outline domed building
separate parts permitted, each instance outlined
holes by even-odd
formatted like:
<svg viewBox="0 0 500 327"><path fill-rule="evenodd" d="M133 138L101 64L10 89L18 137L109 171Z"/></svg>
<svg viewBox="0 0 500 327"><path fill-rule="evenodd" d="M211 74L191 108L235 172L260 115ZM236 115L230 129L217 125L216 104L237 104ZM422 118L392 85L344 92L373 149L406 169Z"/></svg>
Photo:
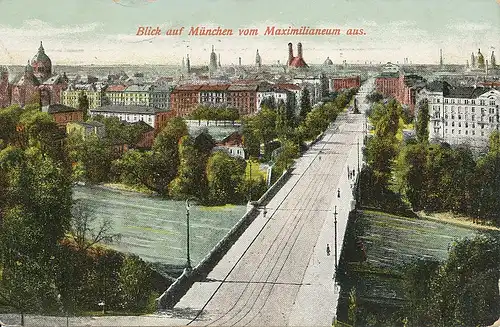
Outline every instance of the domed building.
<svg viewBox="0 0 500 327"><path fill-rule="evenodd" d="M333 65L333 61L328 57L327 57L323 64L328 66Z"/></svg>
<svg viewBox="0 0 500 327"><path fill-rule="evenodd" d="M40 46L37 53L31 61L31 65L34 71L35 76L41 80L39 81L44 81L52 75L52 65L51 60L46 54L41 41Z"/></svg>

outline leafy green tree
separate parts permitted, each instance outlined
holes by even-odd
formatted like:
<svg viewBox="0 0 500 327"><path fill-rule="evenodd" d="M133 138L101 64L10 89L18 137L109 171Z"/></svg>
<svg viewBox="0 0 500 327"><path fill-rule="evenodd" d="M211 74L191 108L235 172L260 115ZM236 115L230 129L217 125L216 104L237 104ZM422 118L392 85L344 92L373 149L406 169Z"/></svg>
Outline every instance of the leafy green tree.
<svg viewBox="0 0 500 327"><path fill-rule="evenodd" d="M277 176L281 175L284 171L288 169L293 165L294 161L300 154L299 148L297 144L290 140L286 140L282 145L281 150L277 156L275 164L273 168L277 174Z"/></svg>
<svg viewBox="0 0 500 327"><path fill-rule="evenodd" d="M179 143L179 153L180 163L177 177L170 183L170 195L176 198L183 199L192 196L202 200L207 198L207 181L205 173L206 163L210 154L211 150L215 144L211 136L206 133L201 133L198 137L194 138L188 136L184 136Z"/></svg>
<svg viewBox="0 0 500 327"><path fill-rule="evenodd" d="M429 114L429 107L427 99L420 100L418 107L418 116L415 128L416 132L417 140L422 143L427 143L429 138L429 129L428 129L430 117Z"/></svg>
<svg viewBox="0 0 500 327"><path fill-rule="evenodd" d="M407 302L406 313L410 322L410 326L469 326L488 325L497 319L500 313L498 286L498 282L500 262L498 240L485 236L479 236L473 239L464 239L453 244L449 252L449 258L443 263L437 266L434 262L420 263L409 271L405 278Z"/></svg>
<svg viewBox="0 0 500 327"><path fill-rule="evenodd" d="M414 210L421 210L424 205L426 189L425 188L425 179L426 173L425 169L427 164L427 149L425 145L419 144L415 144L413 145L407 145L402 149L397 158L394 169L395 171L397 188L401 194L406 195Z"/></svg>
<svg viewBox="0 0 500 327"><path fill-rule="evenodd" d="M119 278L122 300L122 304L126 310L134 312L143 312L147 307L150 296L153 291L152 284L152 271L150 265L135 255L127 255L124 259L119 274Z"/></svg>
<svg viewBox="0 0 500 327"><path fill-rule="evenodd" d="M234 158L222 151L216 151L209 158L206 169L208 182L209 194L209 201L213 204L240 203L244 195L240 194L237 192L245 176L245 172L246 162L239 158Z"/></svg>
<svg viewBox="0 0 500 327"><path fill-rule="evenodd" d="M308 114L312 109L310 95L308 88L303 88L300 103L300 112L299 116L301 120L307 119L306 118Z"/></svg>
<svg viewBox="0 0 500 327"><path fill-rule="evenodd" d="M16 131L22 111L21 107L15 105L5 108L0 109L0 126L3 126L0 130L0 138L3 142L0 145L0 149L3 147L2 144L5 146L9 144L17 143Z"/></svg>
<svg viewBox="0 0 500 327"><path fill-rule="evenodd" d="M247 117L242 122L242 134L243 144L245 148L245 152L248 157L253 157L258 158L260 155L260 143L259 136L255 130L253 122L253 118Z"/></svg>
<svg viewBox="0 0 500 327"><path fill-rule="evenodd" d="M162 131L157 136L153 144L150 165L151 163L151 171L154 172L152 177L154 188L159 194L166 195L168 194L168 186L173 179L177 176L179 164L180 164L179 151L178 143L183 136L188 135L188 130L186 125L182 118L176 117L170 120Z"/></svg>
<svg viewBox="0 0 500 327"><path fill-rule="evenodd" d="M4 302L23 312L30 312L44 310L53 310L56 296L55 281L55 266L53 261L58 252L60 241L69 229L70 222L71 192L71 182L63 167L36 147L31 147L25 150L10 146L0 152L0 176L4 176L3 180L6 192L2 198L2 227L0 231L0 254L2 273L0 280L0 297Z"/></svg>
<svg viewBox="0 0 500 327"><path fill-rule="evenodd" d="M82 179L86 182L93 184L96 184L110 180L111 165L113 157L112 149L106 142L95 135L90 135L83 139L80 135L74 134L68 138L67 146L71 161L72 159L74 170L74 179Z"/></svg>

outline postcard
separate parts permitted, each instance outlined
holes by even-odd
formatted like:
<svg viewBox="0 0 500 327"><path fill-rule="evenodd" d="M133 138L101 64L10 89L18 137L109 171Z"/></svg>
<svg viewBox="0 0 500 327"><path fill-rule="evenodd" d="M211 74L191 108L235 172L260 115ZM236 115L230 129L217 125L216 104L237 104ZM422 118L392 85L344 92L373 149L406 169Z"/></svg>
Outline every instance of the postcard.
<svg viewBox="0 0 500 327"><path fill-rule="evenodd" d="M52 0L48 1L0 0L0 311L0 326L322 326L351 327L500 326L500 28L500 0L317 0L312 2L247 0Z"/></svg>

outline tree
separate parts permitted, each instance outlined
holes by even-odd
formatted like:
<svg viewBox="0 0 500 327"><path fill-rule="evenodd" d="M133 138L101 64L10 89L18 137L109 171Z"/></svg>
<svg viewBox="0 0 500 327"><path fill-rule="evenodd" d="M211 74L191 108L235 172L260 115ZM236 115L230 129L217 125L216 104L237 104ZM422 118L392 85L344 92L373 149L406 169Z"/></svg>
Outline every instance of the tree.
<svg viewBox="0 0 500 327"><path fill-rule="evenodd" d="M473 239L464 239L453 243L446 261L440 264L433 262L420 262L408 269L405 278L406 297L408 301L405 310L411 326L435 326L439 327L452 326L469 326L488 325L497 319L500 312L498 303L500 299L498 291L498 282L500 262L498 241L492 237L484 236L478 236Z"/></svg>
<svg viewBox="0 0 500 327"><path fill-rule="evenodd" d="M295 159L299 156L300 152L298 146L295 142L286 139L282 145L281 150L278 155L273 169L277 172L278 176L282 174L286 170L290 168L293 164Z"/></svg>
<svg viewBox="0 0 500 327"><path fill-rule="evenodd" d="M194 138L190 136L185 136L180 140L179 147L179 153L180 163L177 176L170 184L170 195L179 199L184 199L190 197L195 197L201 200L206 199L207 195L207 181L205 173L206 163L213 147L216 144L208 133L201 133L198 137Z"/></svg>
<svg viewBox="0 0 500 327"><path fill-rule="evenodd" d="M82 91L79 93L78 100L78 104L77 109L83 112L83 116L85 121L88 119L89 115L89 101L87 96L84 91Z"/></svg>
<svg viewBox="0 0 500 327"><path fill-rule="evenodd" d="M299 116L301 120L304 120L312 109L310 97L310 93L308 89L309 88L304 88L302 92L300 104L300 112Z"/></svg>
<svg viewBox="0 0 500 327"><path fill-rule="evenodd" d="M427 99L424 99L419 102L418 109L418 116L415 128L416 128L416 132L417 140L422 143L427 143L429 138L429 128L428 130L430 116L429 115L429 107Z"/></svg>
<svg viewBox="0 0 500 327"><path fill-rule="evenodd" d="M73 134L68 138L67 145L69 154L73 164L73 175L75 179L85 181L92 184L96 184L107 181L110 177L111 167L113 156L112 150L109 144L95 135L90 135L83 139L81 135Z"/></svg>
<svg viewBox="0 0 500 327"><path fill-rule="evenodd" d="M1 211L2 217L0 233L0 254L2 273L0 280L0 296L3 302L23 312L30 312L44 310L53 310L57 291L55 287L55 268L54 259L59 251L59 243L69 229L70 222L71 192L71 182L62 165L35 147L30 147L25 150L9 146L0 152L0 174L6 193L2 196Z"/></svg>
<svg viewBox="0 0 500 327"><path fill-rule="evenodd" d="M0 109L0 126L3 126L0 130L0 138L3 142L0 145L0 150L4 146L15 143L17 142L16 131L22 111L21 107L14 105L6 108Z"/></svg>
<svg viewBox="0 0 500 327"><path fill-rule="evenodd" d="M252 118L248 117L242 121L242 136L243 144L245 148L245 152L248 157L253 157L258 158L260 155L260 141L256 131L254 127L254 122Z"/></svg>
<svg viewBox="0 0 500 327"><path fill-rule="evenodd" d="M107 219L103 219L99 222L97 221L97 217L91 208L81 200L77 200L73 202L72 210L71 233L78 250L85 252L91 247L97 244L104 243L110 243L120 237L120 235L112 232L112 227L111 220Z"/></svg>
<svg viewBox="0 0 500 327"><path fill-rule="evenodd" d="M414 210L420 210L423 208L425 200L425 179L426 173L425 169L427 165L427 150L425 145L419 144L413 145L406 145L398 155L394 169L395 171L397 187L400 193L406 195Z"/></svg>
<svg viewBox="0 0 500 327"><path fill-rule="evenodd" d="M206 168L209 192L209 201L213 204L239 203L245 196L236 192L244 179L246 164L244 160L237 158L233 158L226 153L221 151L218 151L210 156Z"/></svg>
<svg viewBox="0 0 500 327"><path fill-rule="evenodd" d="M153 290L152 283L152 274L150 265L142 260L136 255L127 255L124 259L119 274L120 289L121 289L122 304L124 308L133 312L142 312L147 308L150 297Z"/></svg>
<svg viewBox="0 0 500 327"><path fill-rule="evenodd" d="M178 144L180 139L184 136L188 134L188 130L184 121L179 117L175 117L170 120L162 131L157 136L153 144L150 165L151 163L151 171L155 173L152 178L154 187L157 193L164 195L168 194L168 186L170 183L177 175L180 162Z"/></svg>

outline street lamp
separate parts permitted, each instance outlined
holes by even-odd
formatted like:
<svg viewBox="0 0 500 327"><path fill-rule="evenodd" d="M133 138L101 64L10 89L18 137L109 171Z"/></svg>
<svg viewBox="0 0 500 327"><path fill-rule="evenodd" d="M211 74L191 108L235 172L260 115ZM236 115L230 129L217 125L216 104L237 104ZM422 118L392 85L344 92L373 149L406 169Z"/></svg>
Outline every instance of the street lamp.
<svg viewBox="0 0 500 327"><path fill-rule="evenodd" d="M335 206L334 215L334 246L335 264L335 274L337 271L338 266L337 263L337 206Z"/></svg>
<svg viewBox="0 0 500 327"><path fill-rule="evenodd" d="M190 202L189 204L190 199L187 199L186 202L186 224L187 232L186 230L187 240L186 238L187 244L187 256L186 269L190 270L192 269L191 265L190 254L190 224L189 220L190 216Z"/></svg>

